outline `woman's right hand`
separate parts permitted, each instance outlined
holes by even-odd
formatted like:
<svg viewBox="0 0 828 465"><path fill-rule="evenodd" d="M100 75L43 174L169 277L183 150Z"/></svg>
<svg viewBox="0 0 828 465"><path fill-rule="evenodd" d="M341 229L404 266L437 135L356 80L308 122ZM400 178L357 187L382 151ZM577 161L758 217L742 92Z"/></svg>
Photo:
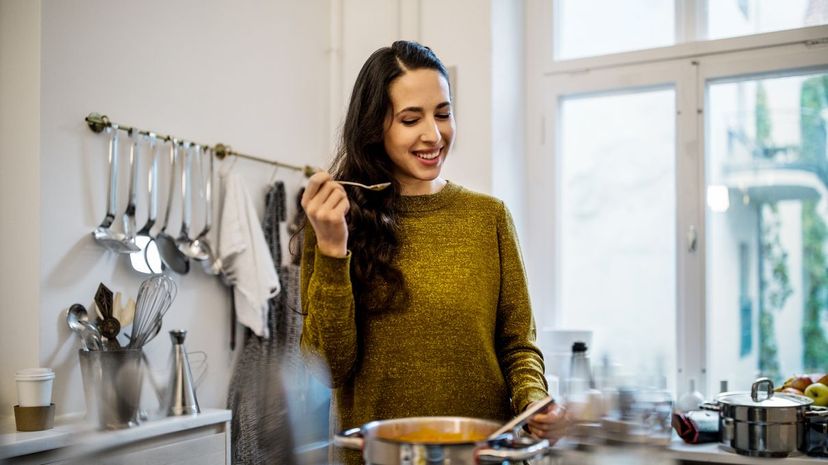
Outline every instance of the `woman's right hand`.
<svg viewBox="0 0 828 465"><path fill-rule="evenodd" d="M314 230L317 240L317 246L322 253L329 256L341 258L347 256L348 229L346 219L346 215L350 207L347 195L342 185L333 180L329 173L321 171L311 176L301 199L301 204Z"/></svg>

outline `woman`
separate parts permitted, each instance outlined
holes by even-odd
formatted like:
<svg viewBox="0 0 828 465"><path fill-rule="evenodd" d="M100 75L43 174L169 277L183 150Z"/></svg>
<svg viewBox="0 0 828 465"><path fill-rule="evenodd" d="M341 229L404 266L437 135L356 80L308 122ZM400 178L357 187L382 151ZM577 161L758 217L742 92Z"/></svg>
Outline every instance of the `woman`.
<svg viewBox="0 0 828 465"><path fill-rule="evenodd" d="M522 260L510 214L501 201L465 189L440 177L441 168L456 136L447 71L431 49L413 42L399 41L372 54L359 73L351 97L340 146L330 174L320 172L311 176L301 202L312 228L306 228L302 262L302 307L306 314L301 345L306 358L329 368L337 429L351 428L373 420L415 416L465 416L505 421L547 395L541 353L534 344L535 334ZM534 434L554 440L560 435L561 413L556 407L533 417L529 428ZM372 184L391 181L389 189L375 192L339 184L336 179ZM359 463L358 454L351 452L347 463Z"/></svg>

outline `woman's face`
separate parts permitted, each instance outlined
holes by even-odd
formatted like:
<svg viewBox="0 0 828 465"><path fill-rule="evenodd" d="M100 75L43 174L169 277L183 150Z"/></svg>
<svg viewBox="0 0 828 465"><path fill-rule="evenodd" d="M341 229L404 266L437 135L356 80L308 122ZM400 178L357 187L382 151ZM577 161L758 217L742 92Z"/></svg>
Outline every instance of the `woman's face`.
<svg viewBox="0 0 828 465"><path fill-rule="evenodd" d="M430 69L418 69L406 72L391 83L389 89L391 108L386 119L384 135L384 147L394 165L393 172L395 178L401 185L403 195L416 195L436 193L445 182L439 177L443 163L454 140L455 124L450 101L449 87L446 80L438 71Z"/></svg>

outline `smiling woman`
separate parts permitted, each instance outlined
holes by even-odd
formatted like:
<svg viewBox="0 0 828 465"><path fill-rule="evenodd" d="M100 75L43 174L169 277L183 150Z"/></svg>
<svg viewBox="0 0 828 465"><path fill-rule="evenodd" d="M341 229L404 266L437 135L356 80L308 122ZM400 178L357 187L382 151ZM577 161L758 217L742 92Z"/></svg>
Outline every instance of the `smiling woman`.
<svg viewBox="0 0 828 465"><path fill-rule="evenodd" d="M310 364L328 370L333 393L335 428L356 428L371 421L408 417L457 416L505 421L547 396L542 356L535 344L535 329L520 252L511 216L501 200L470 191L441 177L441 170L454 140L455 128L447 70L431 50L417 43L400 41L371 55L357 77L348 110L339 151L330 171L312 175L301 201L311 227L306 227L302 264L302 304L305 315L301 347ZM562 413L555 407L533 417L528 426L535 434L553 441L561 435ZM338 180L392 184L382 191L370 191L343 185ZM340 459L348 463L362 462L356 451L340 451Z"/></svg>

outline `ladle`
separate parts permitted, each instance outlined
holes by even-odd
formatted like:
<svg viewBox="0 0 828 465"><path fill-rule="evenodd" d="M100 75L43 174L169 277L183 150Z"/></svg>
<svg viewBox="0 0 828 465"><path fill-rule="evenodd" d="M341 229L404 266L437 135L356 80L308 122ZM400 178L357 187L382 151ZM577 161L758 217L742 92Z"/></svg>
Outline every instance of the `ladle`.
<svg viewBox="0 0 828 465"><path fill-rule="evenodd" d="M134 238L136 233L136 221L135 217L136 205L136 186L138 182L138 177L137 162L139 150L138 139L131 128L128 133L130 141L129 172L128 203L122 218L123 229L125 238L123 239L125 247L131 251L130 254L141 250L134 242Z"/></svg>
<svg viewBox="0 0 828 465"><path fill-rule="evenodd" d="M221 261L210 245L208 234L211 230L212 226L212 214L213 210L212 191L212 182L214 178L214 153L209 146L206 152L209 159L209 170L205 190L205 200L206 204L205 225L204 229L199 235L201 246L207 255L207 258L202 263L202 267L207 274L214 275L219 275L222 271Z"/></svg>
<svg viewBox="0 0 828 465"><path fill-rule="evenodd" d="M157 219L158 197L158 157L156 153L156 136L153 132L149 134L151 165L148 186L148 195L150 202L147 222L143 226L136 234L134 242L141 250L130 255L130 258L133 269L141 273L150 274L155 274L163 272L164 268L155 240L151 237L151 230Z"/></svg>
<svg viewBox="0 0 828 465"><path fill-rule="evenodd" d="M125 240L126 236L110 229L111 226L115 219L117 204L118 150L119 129L117 125L113 123L107 129L111 134L109 145L109 175L107 201L106 215L101 223L92 233L94 239L101 245L111 251L119 253L130 253L136 251L128 246Z"/></svg>
<svg viewBox="0 0 828 465"><path fill-rule="evenodd" d="M204 164L203 157L199 157L199 169L204 187L204 196L205 222L204 227L201 231L191 243L188 255L202 262L202 267L206 273L215 275L219 273L220 269L214 269L215 261L208 237L212 224L212 185L213 169L212 154L208 146L204 150L204 154L209 158L209 169L206 178L204 172Z"/></svg>
<svg viewBox="0 0 828 465"><path fill-rule="evenodd" d="M82 348L85 350L102 350L102 345L100 333L96 327L88 321L88 315L85 307L80 304L73 304L67 311L66 318L67 324L71 330L77 333L81 339Z"/></svg>
<svg viewBox="0 0 828 465"><path fill-rule="evenodd" d="M171 140L170 157L171 166L169 191L165 214L164 225L155 238L162 261L170 268L177 273L182 274L186 274L189 270L189 261L187 257L178 250L175 239L165 231L169 224L170 213L175 184L175 170L177 154L177 145L181 144L176 140Z"/></svg>
<svg viewBox="0 0 828 465"><path fill-rule="evenodd" d="M191 149L195 151L197 156L200 152L200 145L194 144L185 149L183 163L181 181L182 219L180 232L176 242L179 251L186 256L198 260L204 260L206 257L200 247L193 246L193 241L189 236L190 225L192 218L192 157L190 153Z"/></svg>

